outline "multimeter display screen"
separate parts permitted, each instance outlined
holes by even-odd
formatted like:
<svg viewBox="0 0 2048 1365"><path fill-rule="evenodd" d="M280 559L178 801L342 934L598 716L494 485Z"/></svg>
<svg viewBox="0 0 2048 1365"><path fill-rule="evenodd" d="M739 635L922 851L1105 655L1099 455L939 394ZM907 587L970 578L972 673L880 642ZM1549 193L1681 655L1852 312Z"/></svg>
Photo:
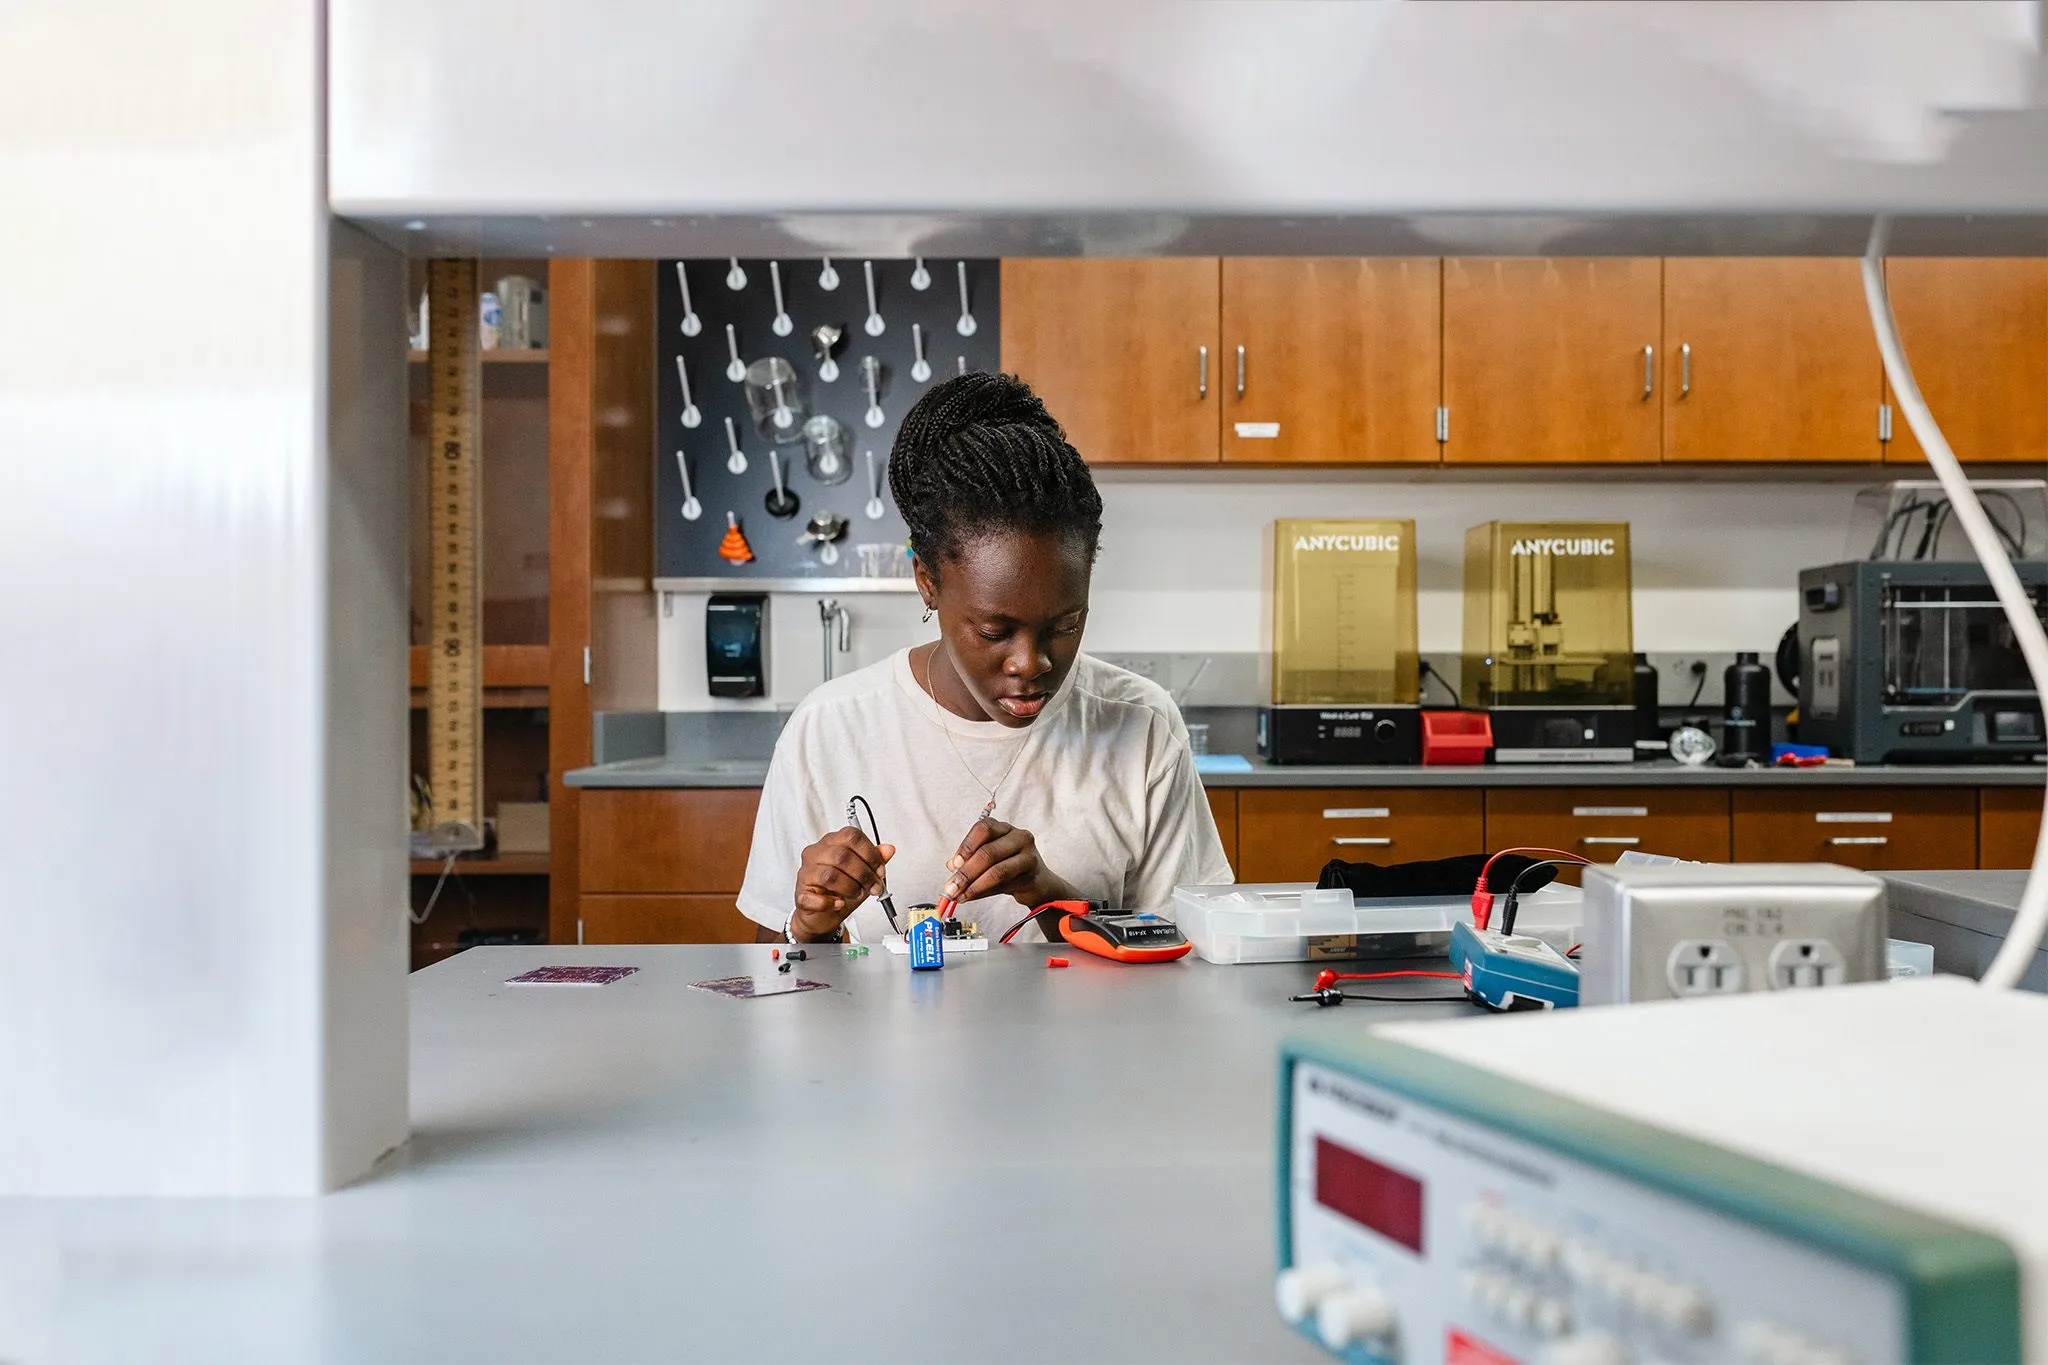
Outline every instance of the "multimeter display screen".
<svg viewBox="0 0 2048 1365"><path fill-rule="evenodd" d="M1315 1198L1319 1204L1420 1254L1423 1249L1424 1186L1420 1181L1326 1139L1318 1136L1315 1151Z"/></svg>

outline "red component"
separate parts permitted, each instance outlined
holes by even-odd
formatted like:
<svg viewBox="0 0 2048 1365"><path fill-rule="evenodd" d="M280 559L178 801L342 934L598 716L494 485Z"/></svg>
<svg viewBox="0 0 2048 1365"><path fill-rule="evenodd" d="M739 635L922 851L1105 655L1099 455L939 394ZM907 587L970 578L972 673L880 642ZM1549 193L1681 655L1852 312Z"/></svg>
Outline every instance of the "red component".
<svg viewBox="0 0 2048 1365"><path fill-rule="evenodd" d="M1068 959L1059 957L1049 957L1046 961L1047 968L1065 968L1071 964Z"/></svg>
<svg viewBox="0 0 2048 1365"><path fill-rule="evenodd" d="M779 947L771 950L771 960L779 959L781 955Z"/></svg>
<svg viewBox="0 0 2048 1365"><path fill-rule="evenodd" d="M1467 766L1483 764L1493 745L1490 717L1484 712L1446 710L1422 712L1422 764L1426 766Z"/></svg>

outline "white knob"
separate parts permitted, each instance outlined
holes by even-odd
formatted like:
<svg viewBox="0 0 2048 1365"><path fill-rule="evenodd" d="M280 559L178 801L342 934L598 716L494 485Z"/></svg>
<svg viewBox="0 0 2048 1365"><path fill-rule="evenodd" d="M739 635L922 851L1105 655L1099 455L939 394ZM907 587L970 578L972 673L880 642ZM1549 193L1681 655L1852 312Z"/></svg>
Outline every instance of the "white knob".
<svg viewBox="0 0 2048 1365"><path fill-rule="evenodd" d="M1331 1350L1342 1350L1355 1341L1384 1336L1393 1330L1396 1320L1394 1305L1383 1292L1363 1286L1325 1298L1317 1308L1316 1316L1318 1335Z"/></svg>
<svg viewBox="0 0 2048 1365"><path fill-rule="evenodd" d="M1347 1285L1347 1278L1341 1269L1333 1263L1316 1262L1287 1268L1277 1276L1275 1288L1276 1304L1283 1319L1291 1323L1300 1321L1309 1315L1323 1299Z"/></svg>
<svg viewBox="0 0 2048 1365"><path fill-rule="evenodd" d="M1622 1343L1604 1333L1569 1338L1552 1344L1538 1357L1539 1365L1630 1365L1630 1358Z"/></svg>

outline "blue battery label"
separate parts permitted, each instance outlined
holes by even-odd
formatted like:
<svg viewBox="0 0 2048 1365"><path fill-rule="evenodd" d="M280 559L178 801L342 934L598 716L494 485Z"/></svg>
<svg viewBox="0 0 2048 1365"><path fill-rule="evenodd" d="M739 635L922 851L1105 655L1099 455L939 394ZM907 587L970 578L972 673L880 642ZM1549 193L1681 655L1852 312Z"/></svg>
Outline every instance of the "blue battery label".
<svg viewBox="0 0 2048 1365"><path fill-rule="evenodd" d="M944 967L944 935L942 921L935 917L927 917L912 925L908 934L910 965L913 970L929 970Z"/></svg>

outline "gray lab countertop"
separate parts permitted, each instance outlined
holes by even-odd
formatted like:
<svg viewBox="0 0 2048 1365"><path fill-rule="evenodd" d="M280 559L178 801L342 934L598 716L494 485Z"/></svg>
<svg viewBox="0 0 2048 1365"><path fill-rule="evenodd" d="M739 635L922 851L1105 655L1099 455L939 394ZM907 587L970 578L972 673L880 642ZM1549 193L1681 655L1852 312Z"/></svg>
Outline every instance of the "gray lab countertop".
<svg viewBox="0 0 2048 1365"><path fill-rule="evenodd" d="M1935 971L1979 978L1990 965L2012 924L2027 874L2024 870L1961 870L1881 873L1888 886L1888 931L1892 937L1933 945ZM2020 984L2027 989L2048 992L2048 949L2039 951Z"/></svg>
<svg viewBox="0 0 2048 1365"><path fill-rule="evenodd" d="M1307 965L1216 967L1196 960L1128 968L1071 952L1071 969L1046 970L1044 944L954 957L941 972L910 974L904 957L819 950L798 971L832 990L740 1001L690 988L693 981L769 970L767 946L477 947L412 976L413 1142L386 1170L321 1201L1 1201L0 1266L50 1267L50 1358L78 1361L455 1362L676 1361L1318 1361L1324 1357L1280 1325L1273 1307L1276 1045L1284 1033L1352 1035L1374 1020L1467 1015L1464 1003L1311 1007L1284 1001L1309 978ZM633 965L639 973L607 987L509 987L506 978L547 963ZM0 1307L36 1302L34 1273Z"/></svg>
<svg viewBox="0 0 2048 1365"><path fill-rule="evenodd" d="M1754 769L1688 768L1668 759L1627 764L1542 765L1488 765L1459 767L1274 766L1253 757L1249 771L1204 773L1201 780L1209 788L1353 787L1357 788L1732 787L1788 789L1841 787L2038 786L2048 780L2048 772L2034 764L1860 766L1805 769ZM685 788L761 786L767 772L767 757L706 760L657 754L574 770L564 775L567 785L584 788Z"/></svg>

